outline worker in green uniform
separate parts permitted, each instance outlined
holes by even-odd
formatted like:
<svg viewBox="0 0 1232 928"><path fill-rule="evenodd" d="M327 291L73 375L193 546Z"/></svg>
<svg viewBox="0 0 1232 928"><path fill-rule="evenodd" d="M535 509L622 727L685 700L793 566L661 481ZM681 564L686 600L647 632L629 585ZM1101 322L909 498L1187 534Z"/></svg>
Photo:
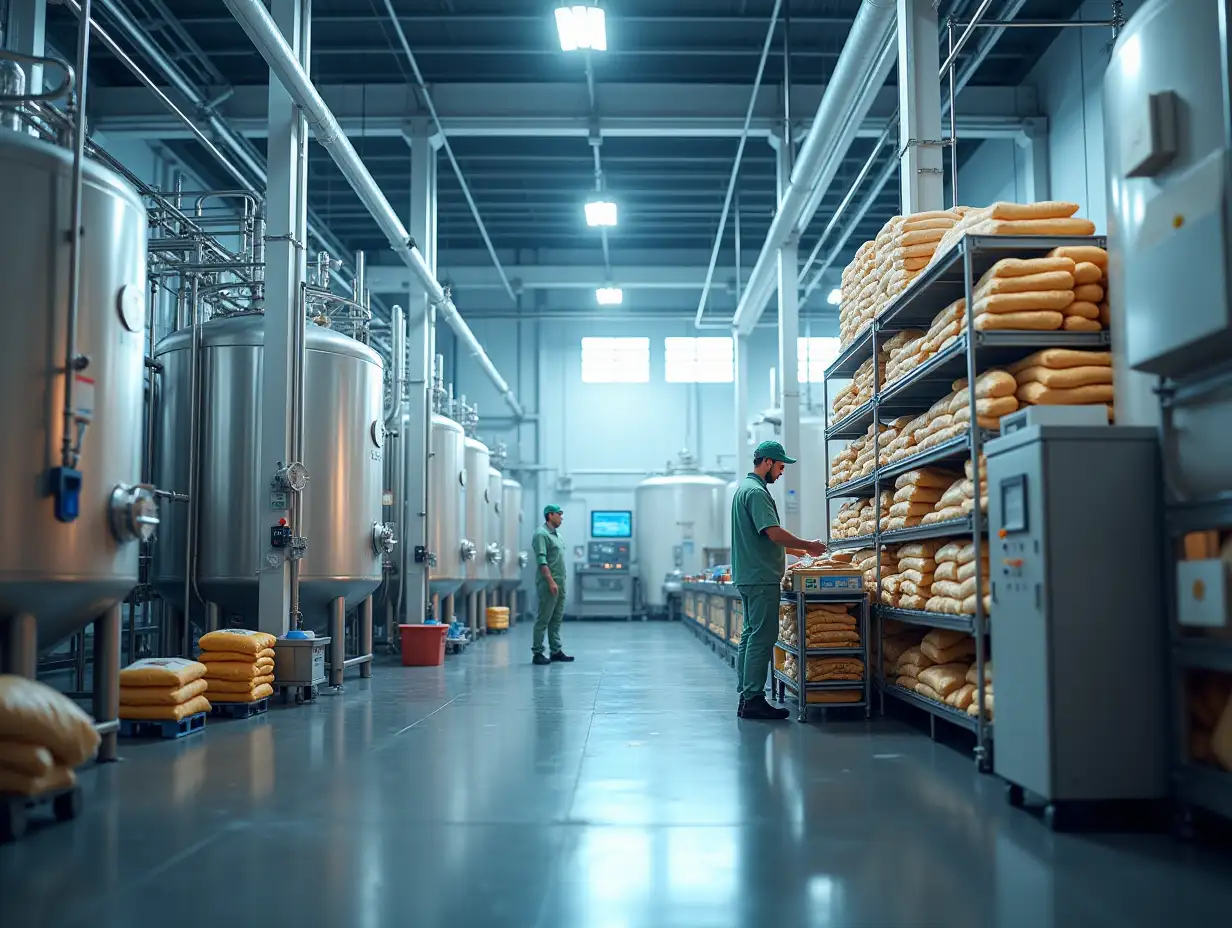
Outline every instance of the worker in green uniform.
<svg viewBox="0 0 1232 928"><path fill-rule="evenodd" d="M535 532L532 545L537 567L536 588L538 600L538 611L533 633L533 665L545 665L555 662L571 662L575 659L562 651L560 633L566 597L565 580L565 546L557 531L564 518L561 508L555 505L547 505L543 512L545 521ZM546 631L551 656L544 655L544 639Z"/></svg>
<svg viewBox="0 0 1232 928"><path fill-rule="evenodd" d="M773 646L776 639L781 586L786 553L820 556L827 550L824 542L802 540L781 527L777 506L767 486L780 478L787 464L796 464L778 441L764 441L754 450L753 469L740 483L733 499L731 516L732 560L732 579L740 594L743 606L743 624L736 665L739 691L738 719L786 719L791 713L768 703L764 693Z"/></svg>

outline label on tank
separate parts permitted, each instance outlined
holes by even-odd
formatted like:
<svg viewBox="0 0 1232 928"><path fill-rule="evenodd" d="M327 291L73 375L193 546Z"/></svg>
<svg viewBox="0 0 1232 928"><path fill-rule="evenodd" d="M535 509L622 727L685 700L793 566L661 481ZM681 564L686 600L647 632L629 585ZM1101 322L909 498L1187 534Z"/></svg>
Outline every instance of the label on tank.
<svg viewBox="0 0 1232 928"><path fill-rule="evenodd" d="M287 510L289 505L288 494L286 491L272 491L270 495L270 506L273 511L282 511Z"/></svg>

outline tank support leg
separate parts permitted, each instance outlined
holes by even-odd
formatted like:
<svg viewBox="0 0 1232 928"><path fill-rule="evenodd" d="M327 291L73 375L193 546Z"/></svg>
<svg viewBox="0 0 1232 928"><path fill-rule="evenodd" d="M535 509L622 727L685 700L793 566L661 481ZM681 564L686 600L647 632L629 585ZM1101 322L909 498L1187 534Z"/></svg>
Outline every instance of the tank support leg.
<svg viewBox="0 0 1232 928"><path fill-rule="evenodd" d="M454 594L450 594L441 601L441 613L437 616L442 624L450 624L454 621L455 613L455 598Z"/></svg>
<svg viewBox="0 0 1232 928"><path fill-rule="evenodd" d="M508 602L510 613L510 622L511 626L516 624L518 618L517 603L518 595L516 589L511 589L508 593Z"/></svg>
<svg viewBox="0 0 1232 928"><path fill-rule="evenodd" d="M474 640L478 637L478 618L477 614L478 600L478 594L473 592L468 594L466 598L468 623L471 639Z"/></svg>
<svg viewBox="0 0 1232 928"><path fill-rule="evenodd" d="M331 639L329 657L329 682L332 687L339 687L343 685L345 662L345 628L346 606L344 598L340 597L331 601L329 605L329 631Z"/></svg>
<svg viewBox="0 0 1232 928"><path fill-rule="evenodd" d="M487 610L489 603L489 595L486 589L478 593L477 617L482 635L487 633Z"/></svg>
<svg viewBox="0 0 1232 928"><path fill-rule="evenodd" d="M37 623L35 617L29 613L12 616L7 623L5 647L6 652L5 665L0 669L5 672L35 680L37 673Z"/></svg>
<svg viewBox="0 0 1232 928"><path fill-rule="evenodd" d="M371 656L373 652L373 600L371 594L361 603L359 615L359 652L361 656ZM360 678L370 678L372 674L372 659L360 665Z"/></svg>
<svg viewBox="0 0 1232 928"><path fill-rule="evenodd" d="M117 759L117 736L120 695L121 607L118 603L98 617L94 624L93 710L96 725L111 727L102 733L102 739L98 754L98 762L110 762Z"/></svg>
<svg viewBox="0 0 1232 928"><path fill-rule="evenodd" d="M211 602L206 602L206 633L221 629L221 611L219 606L215 603Z"/></svg>

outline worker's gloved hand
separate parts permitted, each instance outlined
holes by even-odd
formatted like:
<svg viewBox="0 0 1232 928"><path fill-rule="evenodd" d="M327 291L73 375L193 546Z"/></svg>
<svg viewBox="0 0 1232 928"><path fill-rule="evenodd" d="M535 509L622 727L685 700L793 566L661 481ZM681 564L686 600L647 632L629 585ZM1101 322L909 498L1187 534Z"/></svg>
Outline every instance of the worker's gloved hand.
<svg viewBox="0 0 1232 928"><path fill-rule="evenodd" d="M828 549L825 543L819 540L815 540L808 543L805 549L808 555L812 557L820 557L824 555Z"/></svg>

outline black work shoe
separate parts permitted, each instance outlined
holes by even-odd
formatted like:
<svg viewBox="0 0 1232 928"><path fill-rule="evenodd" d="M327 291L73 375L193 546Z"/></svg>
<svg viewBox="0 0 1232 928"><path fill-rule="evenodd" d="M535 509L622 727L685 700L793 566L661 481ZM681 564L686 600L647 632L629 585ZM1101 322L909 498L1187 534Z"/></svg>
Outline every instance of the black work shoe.
<svg viewBox="0 0 1232 928"><path fill-rule="evenodd" d="M740 718L744 719L761 720L784 720L790 717L790 710L775 707L769 704L763 695L757 695L745 701Z"/></svg>
<svg viewBox="0 0 1232 928"><path fill-rule="evenodd" d="M553 662L573 662L575 658L566 654L562 651L558 651L551 654L550 659Z"/></svg>
<svg viewBox="0 0 1232 928"><path fill-rule="evenodd" d="M535 665L548 665L552 662L543 654L538 652L534 654L532 663Z"/></svg>

